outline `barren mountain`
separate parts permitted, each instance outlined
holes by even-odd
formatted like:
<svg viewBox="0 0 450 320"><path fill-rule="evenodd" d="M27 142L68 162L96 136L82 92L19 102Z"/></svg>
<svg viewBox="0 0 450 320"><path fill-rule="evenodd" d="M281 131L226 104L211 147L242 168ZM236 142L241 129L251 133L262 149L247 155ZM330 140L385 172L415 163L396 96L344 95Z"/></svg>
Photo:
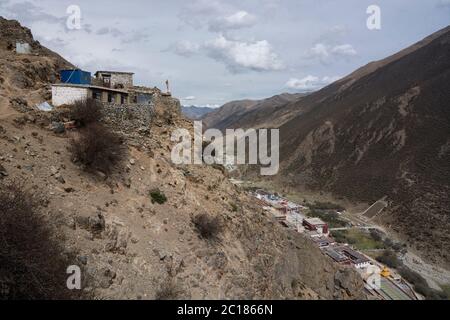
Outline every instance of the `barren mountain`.
<svg viewBox="0 0 450 320"><path fill-rule="evenodd" d="M169 97L156 97L154 109L121 109L104 106L101 124L122 138L116 147L126 151L125 163L117 164L111 173L87 171L70 153L72 140L79 135L80 129L58 131L52 130L52 123L61 123L70 119L70 109L62 108L49 112L34 111L28 106L48 98L47 84L55 80L59 68L70 64L32 40L31 32L16 22L0 19L1 26L0 53L1 104L0 115L0 187L18 180L31 197L41 199L40 208L35 214L43 217L56 233L55 237L62 245L65 252L53 255L76 256L70 263L83 268L83 291L98 299L209 298L250 298L351 299L364 297L362 280L353 269L335 264L304 236L282 228L272 216L268 215L237 187L230 183L220 166L176 166L171 160L171 150L174 143L170 140L172 130L178 128L192 128L192 123L181 116L179 100ZM0 281L11 285L12 292L19 285L14 278L20 270L29 268L28 263L17 267L13 271L4 269L10 258L7 251L0 251ZM204 213L220 222L213 239L206 238L211 229L201 232L200 224L195 218ZM30 41L36 49L36 55L17 55L10 45L18 39ZM0 232L7 232L11 226L0 223ZM151 122L141 115L149 112L152 116ZM26 243L26 233L20 237ZM0 212L0 219L8 219ZM16 243L7 243L12 247L17 247Z"/></svg>
<svg viewBox="0 0 450 320"><path fill-rule="evenodd" d="M4 19L0 16L0 49L2 54L0 56L0 115L4 115L16 112L9 105L17 107L26 103L30 105L36 104L51 99L51 92L49 84L55 82L58 78L58 70L74 66L57 54L39 44L39 42L34 40L31 31L27 28L21 26L17 21ZM33 54L25 55L15 55L16 42L23 42L27 43L31 46Z"/></svg>
<svg viewBox="0 0 450 320"><path fill-rule="evenodd" d="M216 128L220 130L224 130L228 128L243 128L278 127L293 116L285 106L290 103L297 101L306 95L304 94L291 94L285 93L262 100L243 100L230 102L213 112L209 113L202 119L205 125L210 128Z"/></svg>
<svg viewBox="0 0 450 320"><path fill-rule="evenodd" d="M372 63L341 80L300 100L291 106L303 111L298 116L281 126L281 171L277 179L293 186L305 186L318 190L326 190L353 200L371 202L386 196L390 204L389 210L377 219L400 234L431 261L450 264L450 169L450 28L447 27L406 50L379 62Z"/></svg>
<svg viewBox="0 0 450 320"><path fill-rule="evenodd" d="M194 120L198 120L205 116L209 113L214 111L216 109L208 107L187 106L182 106L182 113L189 119Z"/></svg>

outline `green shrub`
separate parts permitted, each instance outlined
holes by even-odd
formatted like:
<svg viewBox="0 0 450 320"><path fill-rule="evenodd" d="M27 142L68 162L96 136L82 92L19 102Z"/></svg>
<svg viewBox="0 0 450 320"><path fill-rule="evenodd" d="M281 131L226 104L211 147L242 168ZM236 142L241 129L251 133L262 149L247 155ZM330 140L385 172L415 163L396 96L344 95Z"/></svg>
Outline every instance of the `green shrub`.
<svg viewBox="0 0 450 320"><path fill-rule="evenodd" d="M164 204L167 200L167 198L159 189L155 189L151 191L150 190L150 195L152 203Z"/></svg>

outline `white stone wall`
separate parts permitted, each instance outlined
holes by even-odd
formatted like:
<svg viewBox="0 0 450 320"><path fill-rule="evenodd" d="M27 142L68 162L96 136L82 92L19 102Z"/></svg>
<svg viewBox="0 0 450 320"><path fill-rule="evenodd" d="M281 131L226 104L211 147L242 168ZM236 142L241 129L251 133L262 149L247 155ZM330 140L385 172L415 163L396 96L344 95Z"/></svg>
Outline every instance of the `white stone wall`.
<svg viewBox="0 0 450 320"><path fill-rule="evenodd" d="M67 104L70 104L78 100L83 100L89 98L89 88L72 87L66 86L52 86L52 105L56 107Z"/></svg>

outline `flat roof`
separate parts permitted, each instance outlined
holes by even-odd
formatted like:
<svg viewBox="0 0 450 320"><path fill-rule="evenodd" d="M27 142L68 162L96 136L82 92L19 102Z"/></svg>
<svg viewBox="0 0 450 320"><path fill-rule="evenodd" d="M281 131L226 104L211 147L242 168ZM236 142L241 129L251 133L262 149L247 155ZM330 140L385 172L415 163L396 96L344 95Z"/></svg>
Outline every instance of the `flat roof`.
<svg viewBox="0 0 450 320"><path fill-rule="evenodd" d="M352 260L352 262L356 264L370 262L370 260L366 257L365 256L349 247L339 247L335 249L335 250L340 252L345 255Z"/></svg>
<svg viewBox="0 0 450 320"><path fill-rule="evenodd" d="M348 261L349 259L349 258L340 252L337 251L332 248L327 248L329 249L325 249L326 254L332 258L334 260L338 262Z"/></svg>
<svg viewBox="0 0 450 320"><path fill-rule="evenodd" d="M128 94L128 91L121 90L117 89L109 88L100 86L88 85L79 84L65 83L58 83L56 84L52 84L52 86L63 87L74 87L78 88L95 89L107 91L112 91L114 92Z"/></svg>
<svg viewBox="0 0 450 320"><path fill-rule="evenodd" d="M303 220L309 224L314 225L325 225L326 223L319 218L307 218Z"/></svg>
<svg viewBox="0 0 450 320"><path fill-rule="evenodd" d="M119 74L127 74L134 75L134 73L133 72L129 72L115 71L96 71L96 73L94 74L103 73Z"/></svg>

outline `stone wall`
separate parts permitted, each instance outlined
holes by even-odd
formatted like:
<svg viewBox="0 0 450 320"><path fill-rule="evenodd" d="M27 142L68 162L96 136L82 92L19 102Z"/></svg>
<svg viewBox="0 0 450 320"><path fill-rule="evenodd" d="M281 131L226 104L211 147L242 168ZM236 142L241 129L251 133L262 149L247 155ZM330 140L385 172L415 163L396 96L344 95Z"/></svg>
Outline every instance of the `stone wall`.
<svg viewBox="0 0 450 320"><path fill-rule="evenodd" d="M143 105L135 104L131 105L109 104L104 104L104 120L105 124L113 126L116 130L121 131L126 134L130 134L137 131L145 131L149 129L154 115L154 105Z"/></svg>
<svg viewBox="0 0 450 320"><path fill-rule="evenodd" d="M129 74L111 73L111 87L114 88L118 85L120 84L124 86L124 88L128 88L133 86L133 75Z"/></svg>

